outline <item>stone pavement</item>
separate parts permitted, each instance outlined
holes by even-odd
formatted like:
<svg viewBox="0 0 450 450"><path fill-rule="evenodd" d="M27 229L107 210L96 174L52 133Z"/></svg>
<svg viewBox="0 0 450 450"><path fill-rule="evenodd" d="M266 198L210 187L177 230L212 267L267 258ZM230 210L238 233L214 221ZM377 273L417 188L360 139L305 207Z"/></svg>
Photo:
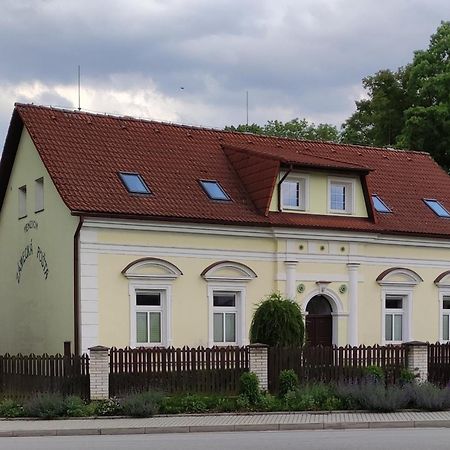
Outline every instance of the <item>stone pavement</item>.
<svg viewBox="0 0 450 450"><path fill-rule="evenodd" d="M443 427L450 428L450 411L434 412L421 412L406 411L394 413L342 412L318 413L280 413L189 415L157 416L143 419L129 418L90 418L47 420L19 419L14 420L0 419L0 437L31 436L46 436L133 434L168 433L243 431L313 430L326 429L347 429L427 427Z"/></svg>

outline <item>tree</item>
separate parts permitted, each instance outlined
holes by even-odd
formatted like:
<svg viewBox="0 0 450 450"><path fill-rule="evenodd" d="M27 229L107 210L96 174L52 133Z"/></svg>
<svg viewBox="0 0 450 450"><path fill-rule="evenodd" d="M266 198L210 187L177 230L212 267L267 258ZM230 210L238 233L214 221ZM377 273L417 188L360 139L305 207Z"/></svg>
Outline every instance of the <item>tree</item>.
<svg viewBox="0 0 450 450"><path fill-rule="evenodd" d="M286 122L275 120L269 120L266 125L261 126L254 123L250 125L227 126L224 130L243 132L249 132L263 135L297 139L328 141L333 141L338 142L340 134L338 130L335 126L328 124L322 124L316 125L307 121L306 119L300 119L296 118Z"/></svg>
<svg viewBox="0 0 450 450"><path fill-rule="evenodd" d="M271 346L302 346L304 341L304 323L302 313L300 307L296 302L285 298L280 293L273 293L260 303L255 312L252 321L250 329L250 343L262 343Z"/></svg>
<svg viewBox="0 0 450 450"><path fill-rule="evenodd" d="M382 70L373 75L363 79L363 86L367 91L368 98L356 102L356 111L343 125L342 142L365 145L384 146L394 145L404 125L404 111L408 105L408 101L404 85L405 81L405 69L401 68L394 72L387 70Z"/></svg>
<svg viewBox="0 0 450 450"><path fill-rule="evenodd" d="M431 36L430 44L427 50L416 51L408 72L407 87L407 93L410 99L410 105L405 111L405 122L398 140L400 146L416 150L424 150L429 151L436 161L446 169L450 170L450 22L442 22L435 34Z"/></svg>
<svg viewBox="0 0 450 450"><path fill-rule="evenodd" d="M343 123L342 141L348 143L379 146L389 146L428 151L445 170L450 170L450 22L442 22L435 34L432 35L428 49L415 52L413 60L410 64L393 72L389 70L382 70L363 79L363 85L367 92L367 98L356 102L356 111Z"/></svg>

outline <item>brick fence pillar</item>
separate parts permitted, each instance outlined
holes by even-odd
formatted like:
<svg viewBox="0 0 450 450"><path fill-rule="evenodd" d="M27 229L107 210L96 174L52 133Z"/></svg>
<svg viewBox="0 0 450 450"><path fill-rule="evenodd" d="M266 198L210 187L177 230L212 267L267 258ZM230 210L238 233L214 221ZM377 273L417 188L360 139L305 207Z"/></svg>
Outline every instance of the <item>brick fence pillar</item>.
<svg viewBox="0 0 450 450"><path fill-rule="evenodd" d="M109 398L109 348L102 346L97 346L89 348L90 356L89 368L90 380L90 400L105 400Z"/></svg>
<svg viewBox="0 0 450 450"><path fill-rule="evenodd" d="M428 344L423 342L417 341L413 341L411 342L405 343L407 350L407 368L415 374L419 382L424 382L428 380Z"/></svg>
<svg viewBox="0 0 450 450"><path fill-rule="evenodd" d="M269 390L268 389L268 346L264 344L252 344L248 346L249 350L249 370L257 375L260 383L260 388L265 391Z"/></svg>

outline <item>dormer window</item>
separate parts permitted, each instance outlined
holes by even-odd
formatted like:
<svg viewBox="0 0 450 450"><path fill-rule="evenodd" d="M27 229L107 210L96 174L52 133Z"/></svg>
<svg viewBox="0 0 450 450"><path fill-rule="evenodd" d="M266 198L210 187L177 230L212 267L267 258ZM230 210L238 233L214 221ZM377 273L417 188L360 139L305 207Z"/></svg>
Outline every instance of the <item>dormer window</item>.
<svg viewBox="0 0 450 450"><path fill-rule="evenodd" d="M119 172L120 179L128 191L129 193L142 194L150 194L151 192L142 177L137 173L129 173Z"/></svg>
<svg viewBox="0 0 450 450"><path fill-rule="evenodd" d="M214 200L227 201L231 201L231 199L227 193L224 190L218 181L214 180L200 180L200 184L203 189L210 199Z"/></svg>
<svg viewBox="0 0 450 450"><path fill-rule="evenodd" d="M295 176L290 176L282 182L281 187L281 203L282 209L287 209L306 210L306 205L307 197L306 192L307 186L306 177Z"/></svg>
<svg viewBox="0 0 450 450"><path fill-rule="evenodd" d="M373 205L376 211L382 213L389 213L393 212L391 210L378 195L374 194L372 197Z"/></svg>
<svg viewBox="0 0 450 450"><path fill-rule="evenodd" d="M349 179L344 179L334 178L329 180L329 212L336 213L349 214L353 213L354 208L353 204L354 190L354 184L353 180Z"/></svg>
<svg viewBox="0 0 450 450"><path fill-rule="evenodd" d="M450 218L450 214L438 200L434 199L422 199L425 203L437 216L445 218Z"/></svg>

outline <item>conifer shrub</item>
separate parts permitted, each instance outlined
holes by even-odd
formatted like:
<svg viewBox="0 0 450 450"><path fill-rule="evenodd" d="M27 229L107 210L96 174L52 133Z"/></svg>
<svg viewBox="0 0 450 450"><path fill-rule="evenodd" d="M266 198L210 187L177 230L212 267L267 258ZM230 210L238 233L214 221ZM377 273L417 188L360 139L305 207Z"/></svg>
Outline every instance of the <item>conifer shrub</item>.
<svg viewBox="0 0 450 450"><path fill-rule="evenodd" d="M253 317L250 329L250 339L251 343L260 343L272 346L303 346L304 338L304 323L302 313L299 305L295 302L289 299L284 298L280 293L273 293L258 305Z"/></svg>

